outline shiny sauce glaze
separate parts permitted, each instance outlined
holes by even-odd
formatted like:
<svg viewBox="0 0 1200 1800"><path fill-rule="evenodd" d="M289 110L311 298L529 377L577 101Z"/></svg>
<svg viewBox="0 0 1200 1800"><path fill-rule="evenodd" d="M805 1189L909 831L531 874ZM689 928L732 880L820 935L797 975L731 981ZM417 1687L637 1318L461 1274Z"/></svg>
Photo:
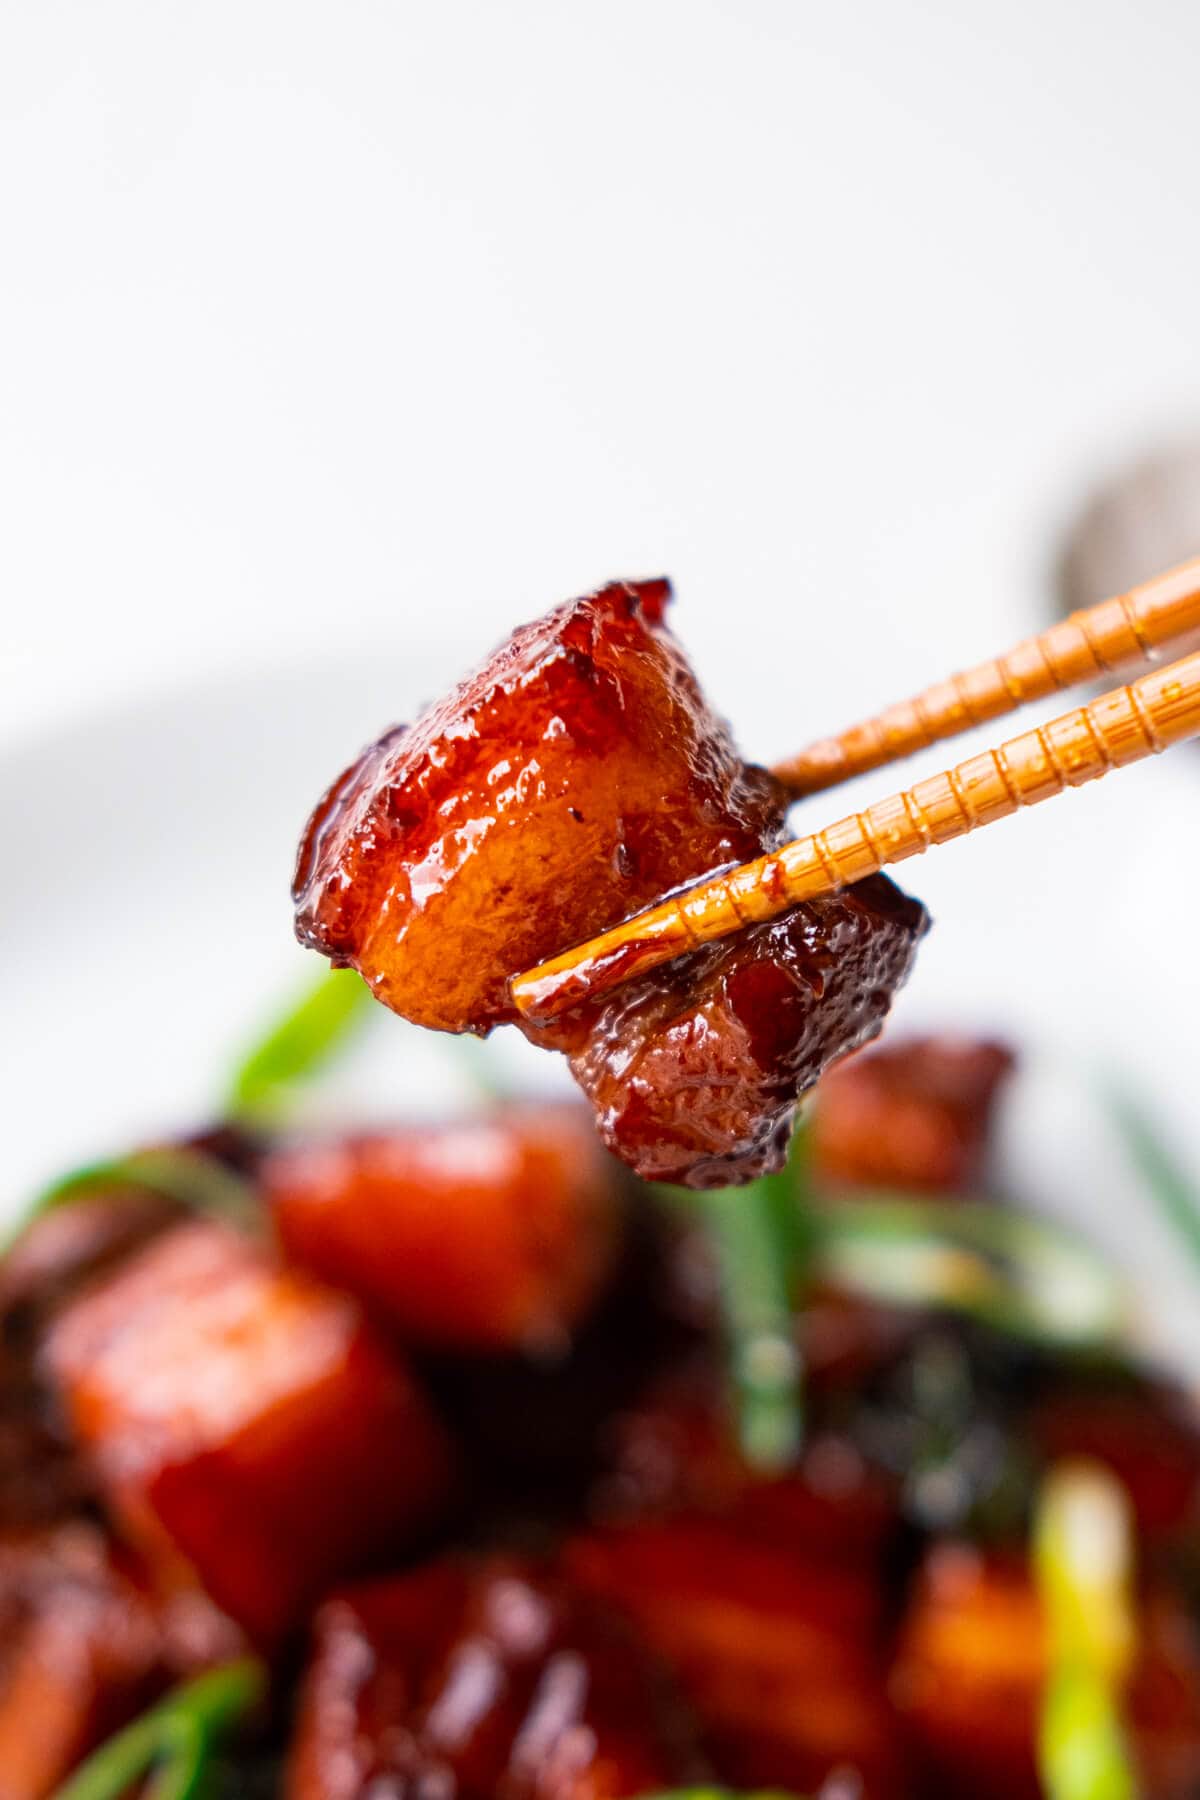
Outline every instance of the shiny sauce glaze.
<svg viewBox="0 0 1200 1800"><path fill-rule="evenodd" d="M576 1079L592 1103L601 1135L609 1148L647 1177L702 1188L744 1181L783 1165L799 1096L813 1086L828 1063L873 1038L880 1029L894 990L905 978L928 922L922 908L880 876L836 896L797 907L779 919L749 928L615 991L569 1056Z"/></svg>
<svg viewBox="0 0 1200 1800"><path fill-rule="evenodd" d="M384 1003L420 1025L481 1033L516 1016L507 987L512 974L642 908L679 881L752 856L778 837L785 807L782 792L765 771L742 763L726 726L709 708L677 643L661 621L670 590L665 582L613 585L518 629L493 657L406 730L391 730L333 785L313 815L299 853L294 888L300 941L358 969Z"/></svg>
<svg viewBox="0 0 1200 1800"><path fill-rule="evenodd" d="M505 1556L448 1558L412 1575L370 1584L329 1601L317 1617L315 1654L306 1681L286 1786L287 1800L358 1800L365 1794L454 1797L458 1800L593 1800L670 1788L694 1775L699 1765L686 1718L655 1663L623 1620L534 1561Z"/></svg>
<svg viewBox="0 0 1200 1800"><path fill-rule="evenodd" d="M411 1021L449 1031L482 1033L514 1021L541 1047L565 1050L610 1149L642 1175L706 1188L743 1181L781 1164L796 1102L831 1062L876 1035L928 922L922 909L881 877L752 928L623 986L606 1002L586 1001L550 1026L519 1020L509 991L512 976L638 912L672 889L775 848L783 836L787 796L769 772L744 762L664 622L667 582L617 583L522 627L481 667L407 729L389 731L334 784L315 810L299 853L294 888L300 941L360 971L378 998Z"/></svg>

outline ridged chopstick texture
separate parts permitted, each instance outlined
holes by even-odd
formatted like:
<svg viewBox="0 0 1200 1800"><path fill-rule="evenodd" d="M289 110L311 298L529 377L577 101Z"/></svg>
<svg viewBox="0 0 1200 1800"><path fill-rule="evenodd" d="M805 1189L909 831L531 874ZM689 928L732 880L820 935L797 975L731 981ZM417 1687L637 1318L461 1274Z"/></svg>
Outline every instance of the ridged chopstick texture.
<svg viewBox="0 0 1200 1800"><path fill-rule="evenodd" d="M853 777L891 763L1049 695L1170 652L1200 632L1200 558L1060 622L1008 652L937 684L834 736L817 741L793 757L775 765L773 772L797 797L822 791Z"/></svg>
<svg viewBox="0 0 1200 1800"><path fill-rule="evenodd" d="M838 889L900 861L1160 751L1200 731L1200 651L963 762L741 867L703 882L514 979L511 992L525 1016L544 1021L740 926L773 918L795 904Z"/></svg>

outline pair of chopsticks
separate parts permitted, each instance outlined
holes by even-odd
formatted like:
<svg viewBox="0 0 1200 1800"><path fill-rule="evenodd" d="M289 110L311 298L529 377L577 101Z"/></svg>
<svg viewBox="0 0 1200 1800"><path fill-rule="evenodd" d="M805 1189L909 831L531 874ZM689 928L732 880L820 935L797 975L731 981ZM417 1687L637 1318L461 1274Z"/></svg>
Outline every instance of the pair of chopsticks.
<svg viewBox="0 0 1200 1800"><path fill-rule="evenodd" d="M706 880L512 979L512 996L522 1015L541 1022L748 923L767 921L802 901L825 895L925 850L1200 734L1200 650L1051 721L751 862ZM1058 691L1181 648L1200 631L1200 558L1090 609L1082 611L1011 650L809 748L772 770L796 797L819 792Z"/></svg>

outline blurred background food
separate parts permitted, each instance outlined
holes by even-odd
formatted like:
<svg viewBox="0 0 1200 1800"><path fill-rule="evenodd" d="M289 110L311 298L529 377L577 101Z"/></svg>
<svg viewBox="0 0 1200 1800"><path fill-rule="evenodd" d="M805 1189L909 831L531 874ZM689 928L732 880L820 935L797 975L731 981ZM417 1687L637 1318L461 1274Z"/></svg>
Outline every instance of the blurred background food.
<svg viewBox="0 0 1200 1800"><path fill-rule="evenodd" d="M454 1044L465 1100L456 1116L349 1131L321 1122L312 1084L370 1016L357 975L325 975L232 1066L223 1109L204 1132L157 1142L66 1174L36 1197L0 1264L0 1777L7 1800L108 1800L203 1792L213 1800L368 1800L433 1791L466 1800L629 1800L704 1781L822 1796L1187 1800L1200 1776L1200 1607L1195 1549L1200 1490L1200 1423L1187 1388L1133 1352L1128 1287L1101 1257L999 1192L997 1105L1018 1059L995 1041L895 1038L825 1076L778 1172L732 1190L647 1188L601 1149L585 1108L480 1091L468 1042ZM1136 1198L1167 1211L1194 1280L1200 1280L1200 1196L1164 1197L1170 1167L1146 1158Z"/></svg>

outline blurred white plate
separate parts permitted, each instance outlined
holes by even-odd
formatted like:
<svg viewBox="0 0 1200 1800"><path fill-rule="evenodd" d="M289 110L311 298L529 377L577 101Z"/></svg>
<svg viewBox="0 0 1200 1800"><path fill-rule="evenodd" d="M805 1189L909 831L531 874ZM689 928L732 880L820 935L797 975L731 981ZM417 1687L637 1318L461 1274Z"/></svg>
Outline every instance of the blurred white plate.
<svg viewBox="0 0 1200 1800"><path fill-rule="evenodd" d="M314 966L293 943L288 889L296 838L313 800L370 734L413 711L485 646L448 647L405 659L362 656L170 692L8 749L0 758L0 843L3 847L3 1214L15 1214L38 1182L78 1161L211 1116L235 1054ZM1006 1162L1014 1186L1037 1204L1078 1223L1122 1261L1147 1298L1146 1331L1200 1368L1200 1279L1146 1203L1091 1096L1094 1070L1109 1067L1134 1081L1199 1168L1195 1034L1200 1007L1197 894L1200 890L1200 759L1187 749L940 852L904 872L938 921L897 1012L903 1025L1003 1031L1024 1050L1027 1066L1009 1107ZM463 1063L450 1042L381 1015L369 1039L324 1102L404 1111L453 1106L464 1091ZM558 1065L504 1032L487 1049L532 1083L562 1081ZM766 702L752 735L769 742L783 728ZM779 693L776 707L800 717L794 695Z"/></svg>

